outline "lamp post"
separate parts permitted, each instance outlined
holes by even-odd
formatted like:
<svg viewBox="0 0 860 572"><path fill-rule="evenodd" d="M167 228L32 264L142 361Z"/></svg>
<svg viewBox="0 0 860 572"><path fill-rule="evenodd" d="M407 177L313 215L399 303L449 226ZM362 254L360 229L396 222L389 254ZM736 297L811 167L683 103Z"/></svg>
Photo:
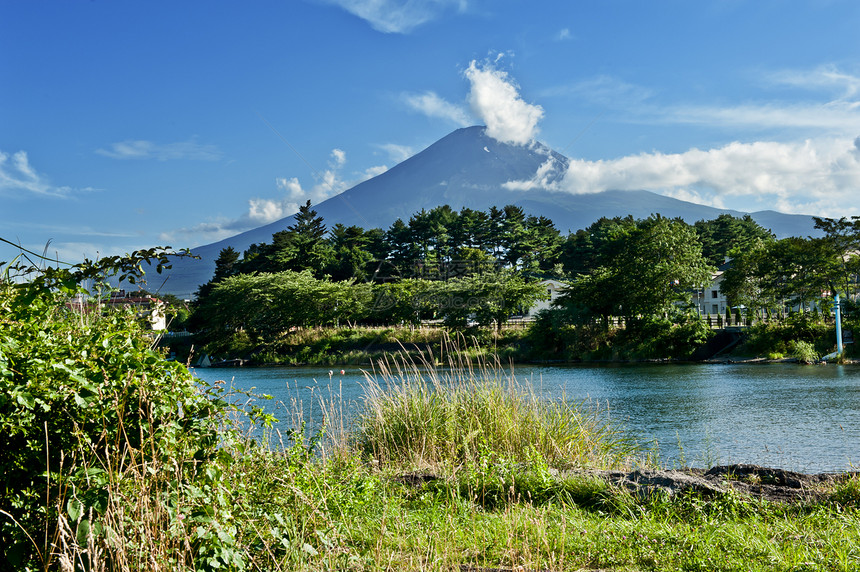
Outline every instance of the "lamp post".
<svg viewBox="0 0 860 572"><path fill-rule="evenodd" d="M837 350L836 348L837 355L841 355L843 352L843 345L841 323L840 300L840 296L838 292L837 292L834 299L835 303L835 323L837 343Z"/></svg>

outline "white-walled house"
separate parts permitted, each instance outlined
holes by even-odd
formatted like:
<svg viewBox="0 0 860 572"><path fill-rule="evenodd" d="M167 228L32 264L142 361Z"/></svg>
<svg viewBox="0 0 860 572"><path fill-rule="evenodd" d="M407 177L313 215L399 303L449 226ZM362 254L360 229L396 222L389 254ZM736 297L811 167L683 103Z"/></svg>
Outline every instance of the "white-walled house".
<svg viewBox="0 0 860 572"><path fill-rule="evenodd" d="M718 315L724 315L728 304L726 297L720 288L725 270L730 266L730 261L727 261L719 267L712 277L711 283L702 289L693 293L693 302L698 308L699 313L703 316L709 315L715 317Z"/></svg>
<svg viewBox="0 0 860 572"><path fill-rule="evenodd" d="M548 295L548 299L536 301L522 316L527 319L532 319L542 310L549 309L552 303L561 295L563 291L568 285L567 283L552 279L547 279L540 282L546 289Z"/></svg>
<svg viewBox="0 0 860 572"><path fill-rule="evenodd" d="M166 304L160 299L150 296L128 294L123 290L111 293L109 298L104 300L88 299L79 295L69 304L70 307L79 311L89 312L105 307L114 307L133 308L138 318L146 321L153 331L163 331L167 329Z"/></svg>

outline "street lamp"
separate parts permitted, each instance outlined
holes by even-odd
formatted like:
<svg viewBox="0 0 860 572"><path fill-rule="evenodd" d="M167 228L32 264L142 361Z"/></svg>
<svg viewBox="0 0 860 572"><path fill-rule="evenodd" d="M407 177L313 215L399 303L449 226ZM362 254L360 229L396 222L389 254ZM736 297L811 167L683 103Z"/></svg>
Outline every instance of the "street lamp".
<svg viewBox="0 0 860 572"><path fill-rule="evenodd" d="M840 300L840 296L838 292L836 292L834 300L835 302L835 322L837 342L837 355L841 355L843 352L843 345L841 323Z"/></svg>

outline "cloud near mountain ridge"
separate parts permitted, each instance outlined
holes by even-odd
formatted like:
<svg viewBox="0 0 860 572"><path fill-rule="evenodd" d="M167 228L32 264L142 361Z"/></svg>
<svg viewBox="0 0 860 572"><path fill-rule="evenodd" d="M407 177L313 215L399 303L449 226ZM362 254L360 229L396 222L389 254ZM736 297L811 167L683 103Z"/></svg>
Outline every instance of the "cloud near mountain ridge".
<svg viewBox="0 0 860 572"><path fill-rule="evenodd" d="M343 178L340 171L346 163L346 155L343 150L335 148L331 151L328 167L325 171L316 174L318 182L310 188L304 188L297 177L280 177L275 180L276 187L285 194L277 198L252 198L248 200L248 210L237 218L222 218L202 223L189 228L183 228L160 234L160 240L173 241L177 235L186 235L193 236L196 242L215 241L288 217L298 212L300 206L310 199L313 204L318 204L356 184L385 172L388 168L384 165L370 167L358 175L357 179L348 181Z"/></svg>
<svg viewBox="0 0 860 572"><path fill-rule="evenodd" d="M822 138L790 143L760 141L750 143L732 142L722 147L706 150L694 148L682 153L668 154L656 152L631 155L609 160L572 159L562 178L548 179L549 166L545 164L532 179L525 181L510 181L504 187L510 190L528 190L537 186L548 190L578 194L596 193L607 190L649 190L669 196L722 208L726 206L750 211L768 209L800 214L814 213L834 217L845 216L845 206L855 199L856 189L860 187L860 139ZM750 201L741 209L737 204L739 200Z"/></svg>

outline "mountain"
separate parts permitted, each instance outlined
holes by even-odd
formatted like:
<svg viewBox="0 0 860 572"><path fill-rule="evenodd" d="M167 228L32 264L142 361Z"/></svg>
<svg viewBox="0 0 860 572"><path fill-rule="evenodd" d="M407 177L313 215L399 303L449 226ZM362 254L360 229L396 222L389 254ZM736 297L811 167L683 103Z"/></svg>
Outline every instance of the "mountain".
<svg viewBox="0 0 860 572"><path fill-rule="evenodd" d="M466 207L481 210L513 204L522 207L526 213L551 219L563 234L586 227L599 218L631 215L635 218L644 218L656 213L671 218L680 217L689 222L712 219L723 213L741 216L748 213L710 207L667 197L646 191L607 191L590 194L574 194L535 188L513 191L504 187L508 181L531 181L540 170L543 181L551 182L561 177L568 167L569 159L539 143L523 146L501 143L488 136L484 127L476 126L457 130L389 170L315 206L329 228L338 223L366 228L388 228L398 217L406 221L416 212L446 204L457 210ZM189 299L199 285L211 279L214 271L214 261L222 249L231 246L241 253L254 243L270 242L272 234L287 228L293 221L292 216L192 250L201 260L180 259L176 261L160 291ZM811 217L762 211L749 214L761 225L772 230L779 237L815 234Z"/></svg>

